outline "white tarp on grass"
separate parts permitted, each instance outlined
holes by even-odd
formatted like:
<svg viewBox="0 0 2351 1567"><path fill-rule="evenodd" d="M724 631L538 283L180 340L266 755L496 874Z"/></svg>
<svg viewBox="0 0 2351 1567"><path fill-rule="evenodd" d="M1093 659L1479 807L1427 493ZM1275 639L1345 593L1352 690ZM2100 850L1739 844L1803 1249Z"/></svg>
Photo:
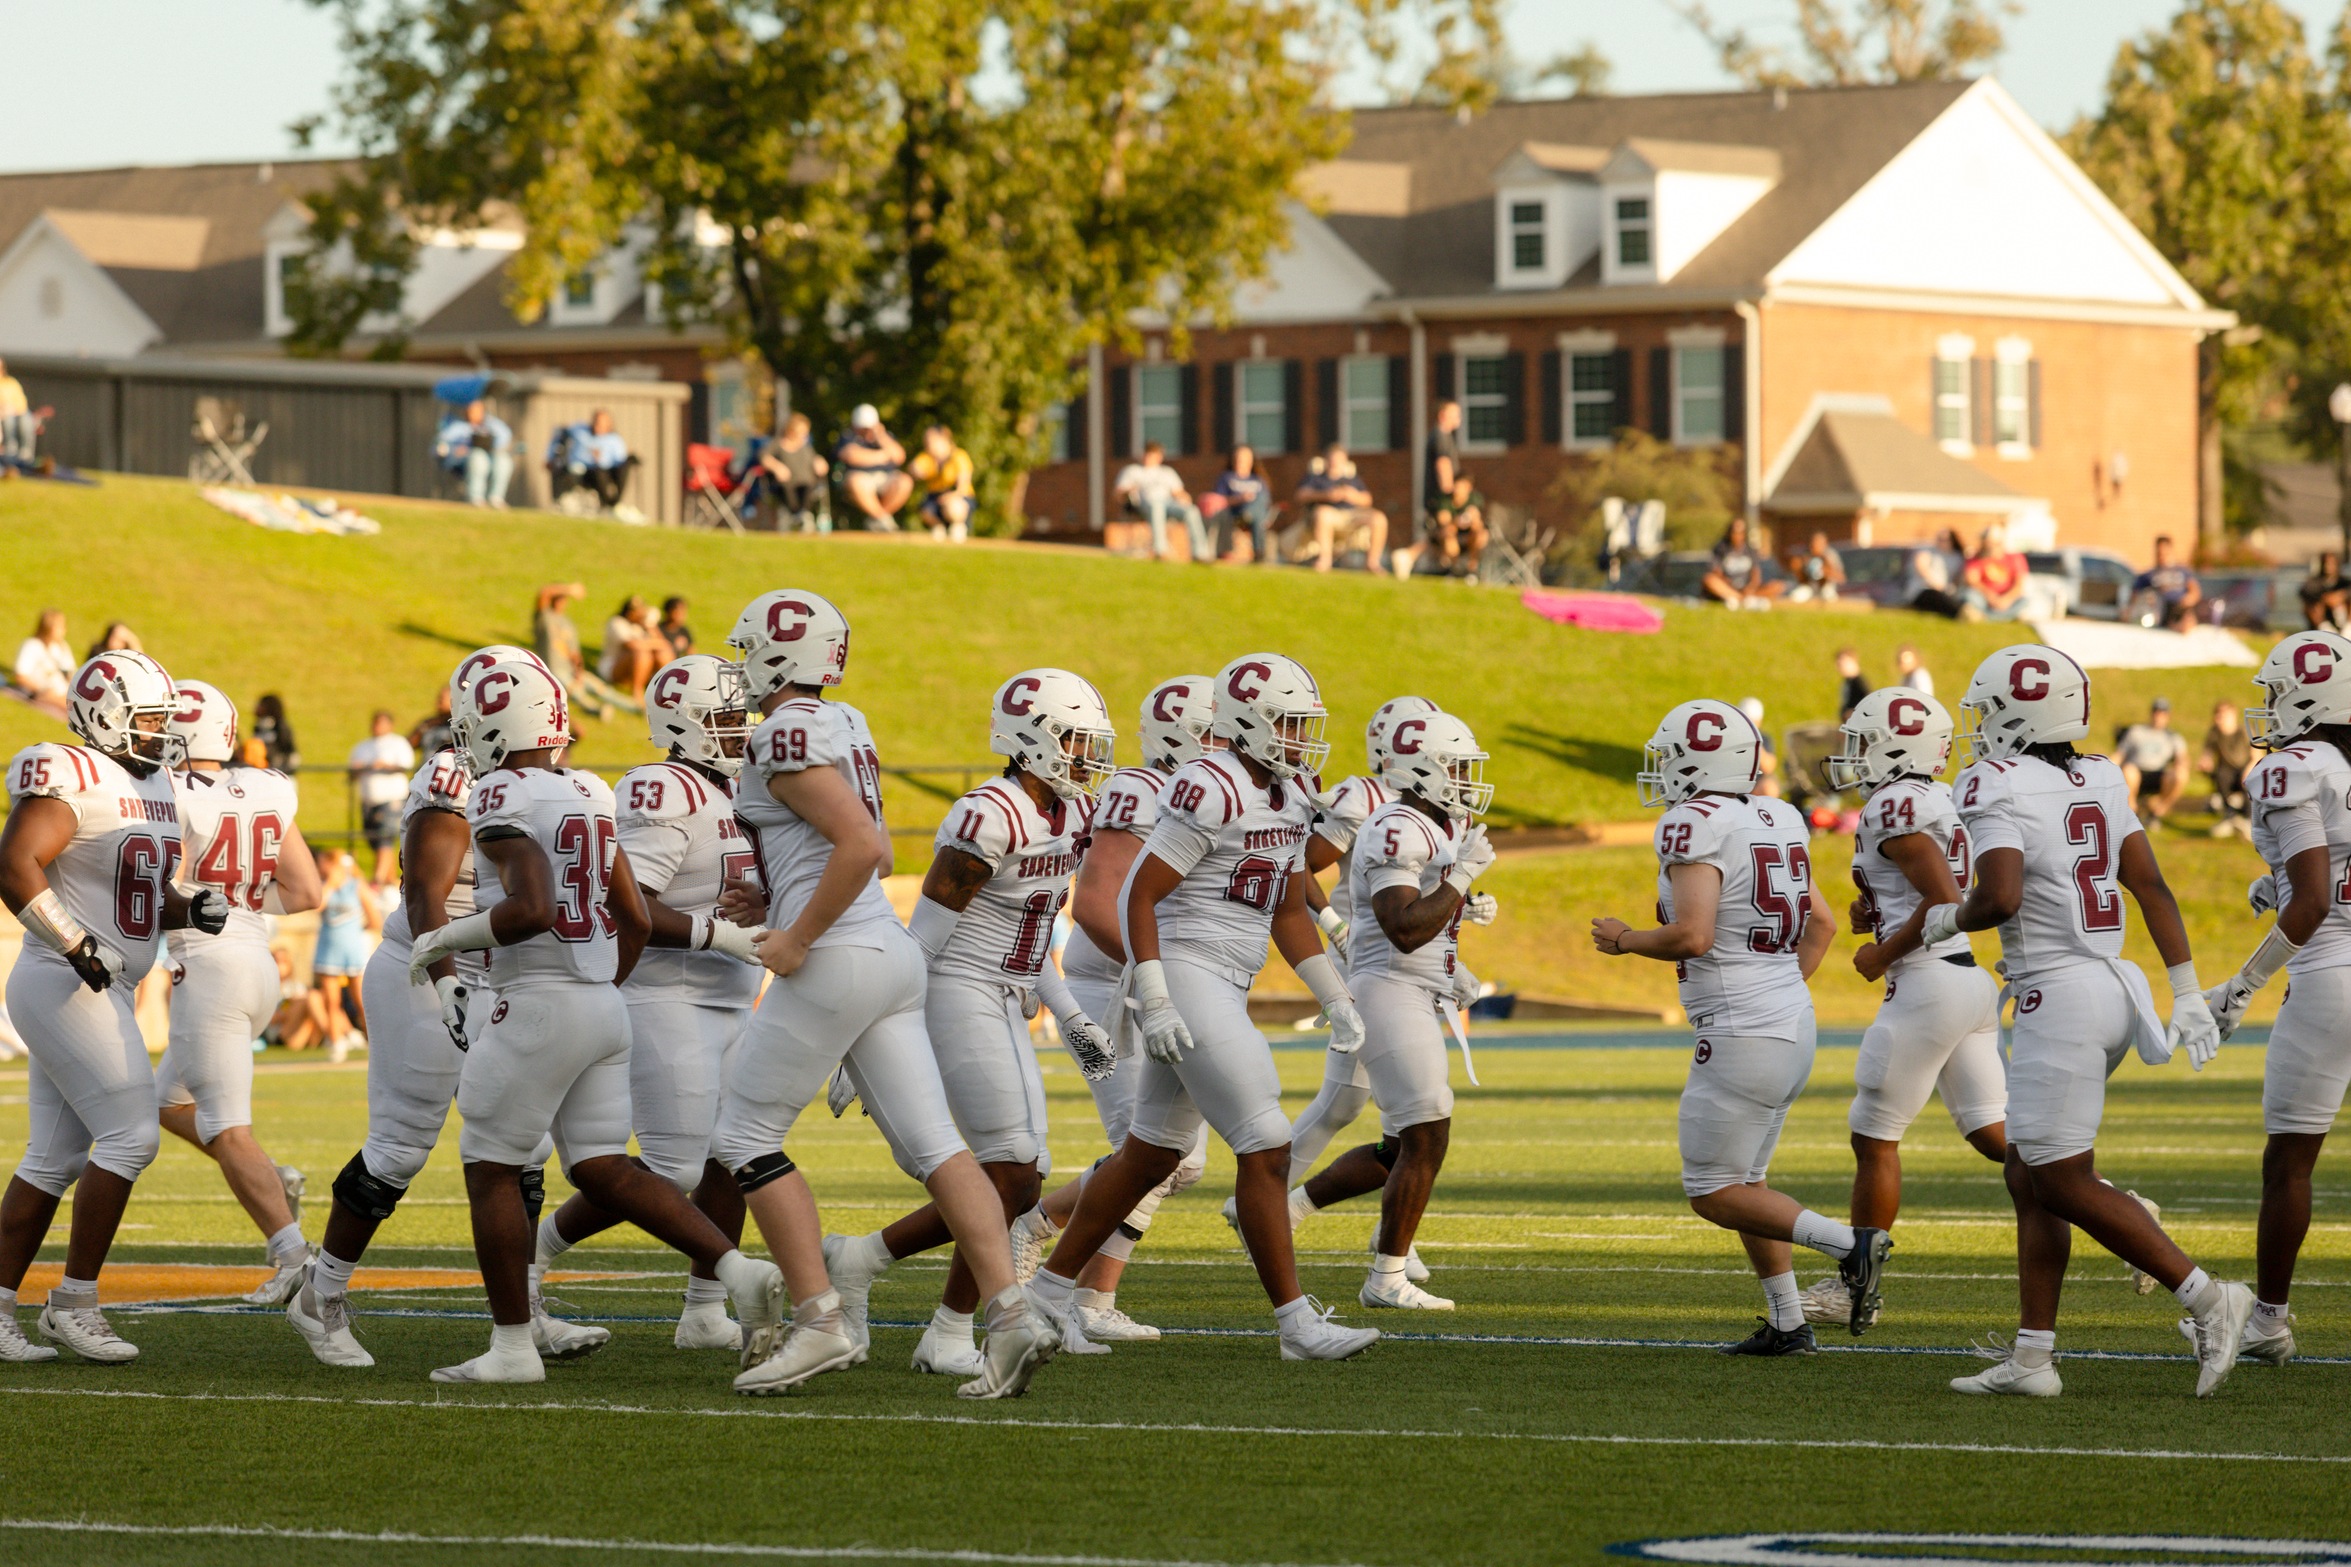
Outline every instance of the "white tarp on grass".
<svg viewBox="0 0 2351 1567"><path fill-rule="evenodd" d="M2237 634L2217 627L2201 626L2179 632L2075 618L2031 623L2040 641L2070 655L2085 669L2144 669L2222 666L2256 669L2261 659Z"/></svg>

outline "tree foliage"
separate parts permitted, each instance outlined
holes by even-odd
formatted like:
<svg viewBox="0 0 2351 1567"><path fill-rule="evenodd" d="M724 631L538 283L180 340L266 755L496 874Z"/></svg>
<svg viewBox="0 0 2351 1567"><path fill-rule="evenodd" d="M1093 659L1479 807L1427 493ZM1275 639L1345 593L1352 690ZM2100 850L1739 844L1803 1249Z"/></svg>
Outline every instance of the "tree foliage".
<svg viewBox="0 0 2351 1567"><path fill-rule="evenodd" d="M715 322L736 350L759 358L820 430L838 428L850 404L872 400L901 429L936 417L952 424L983 474L984 509L1001 515L1021 473L1041 457L1045 412L1077 389L1076 364L1091 343L1134 336L1141 312L1167 319L1180 352L1186 323L1227 310L1235 284L1259 272L1288 235L1282 200L1301 169L1344 145L1345 119L1325 102L1333 13L1306 0L592 0L312 0L340 12L346 68L333 118L362 151L360 171L313 205L312 256L291 299L304 344L331 351L381 299L409 231L511 220L524 236L506 271L509 306L526 321L619 245L635 245L667 318ZM1347 0L1344 16L1374 27L1402 0Z"/></svg>
<svg viewBox="0 0 2351 1567"><path fill-rule="evenodd" d="M1960 78L1991 62L2004 48L2003 20L2019 12L2017 0L1824 0L1795 0L1795 49L1761 43L1748 29L1718 24L1701 0L1668 0L1715 50L1723 70L1751 88L1848 85Z"/></svg>
<svg viewBox="0 0 2351 1567"><path fill-rule="evenodd" d="M1730 448L1681 448L1634 428L1625 428L1611 446L1588 457L1564 463L1547 491L1547 500L1574 523L1554 555L1573 582L1594 581L1607 529L1600 505L1608 497L1620 497L1631 507L1652 499L1665 503L1669 550L1711 549L1741 510L1743 484Z"/></svg>

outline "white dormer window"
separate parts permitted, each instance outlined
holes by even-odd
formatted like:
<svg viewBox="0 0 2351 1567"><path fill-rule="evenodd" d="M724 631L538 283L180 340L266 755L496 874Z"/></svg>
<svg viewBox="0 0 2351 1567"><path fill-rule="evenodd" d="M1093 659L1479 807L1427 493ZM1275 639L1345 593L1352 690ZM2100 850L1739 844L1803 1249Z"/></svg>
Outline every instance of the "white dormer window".
<svg viewBox="0 0 2351 1567"><path fill-rule="evenodd" d="M1509 207L1510 266L1515 272L1540 272L1546 268L1546 205L1540 201L1511 201Z"/></svg>
<svg viewBox="0 0 2351 1567"><path fill-rule="evenodd" d="M1614 203L1617 266L1624 268L1649 268L1653 263L1651 200L1646 197L1618 197Z"/></svg>
<svg viewBox="0 0 2351 1567"><path fill-rule="evenodd" d="M267 248L265 258L265 331L271 337L287 336L293 329L293 322L287 309L287 282L303 264L308 249L301 245L272 242Z"/></svg>
<svg viewBox="0 0 2351 1567"><path fill-rule="evenodd" d="M593 309L596 302L596 280L593 274L578 274L566 281L564 292L566 305L571 308L584 311Z"/></svg>

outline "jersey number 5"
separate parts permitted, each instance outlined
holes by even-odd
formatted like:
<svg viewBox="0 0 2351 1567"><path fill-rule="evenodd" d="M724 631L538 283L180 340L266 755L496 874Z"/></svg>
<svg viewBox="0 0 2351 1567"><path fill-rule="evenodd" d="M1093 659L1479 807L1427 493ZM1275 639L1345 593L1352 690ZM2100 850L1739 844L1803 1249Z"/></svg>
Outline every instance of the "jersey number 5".
<svg viewBox="0 0 2351 1567"><path fill-rule="evenodd" d="M1753 903L1757 912L1773 923L1750 927L1748 937L1749 950L1759 953L1786 953L1796 951L1810 894L1810 871L1808 855L1803 845L1756 844L1752 847ZM1784 868L1785 887L1774 886L1774 879Z"/></svg>
<svg viewBox="0 0 2351 1567"><path fill-rule="evenodd" d="M606 904L606 891L614 855L614 824L610 818L598 816L592 825L584 814L563 817L553 840L561 861L556 865L557 903L551 929L560 941L577 943L589 940L597 934L611 935L615 928Z"/></svg>

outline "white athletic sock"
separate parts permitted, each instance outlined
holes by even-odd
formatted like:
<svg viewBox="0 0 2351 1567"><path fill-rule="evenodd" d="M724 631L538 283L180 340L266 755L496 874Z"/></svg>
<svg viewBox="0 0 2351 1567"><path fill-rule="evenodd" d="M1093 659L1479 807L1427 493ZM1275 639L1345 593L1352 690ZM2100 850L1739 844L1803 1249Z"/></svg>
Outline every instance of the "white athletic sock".
<svg viewBox="0 0 2351 1567"><path fill-rule="evenodd" d="M723 1303L727 1297L725 1286L716 1279L705 1279L689 1274L685 1285L684 1302L687 1307Z"/></svg>
<svg viewBox="0 0 2351 1567"><path fill-rule="evenodd" d="M1782 1331L1793 1331L1804 1324L1801 1294L1795 1273L1789 1271L1762 1279L1761 1284L1766 1297L1768 1317L1771 1326Z"/></svg>
<svg viewBox="0 0 2351 1567"><path fill-rule="evenodd" d="M1014 1222L1025 1223L1047 1235L1057 1234L1061 1226L1057 1224L1039 1202ZM1081 1193L1084 1177L1082 1173L1078 1179Z"/></svg>
<svg viewBox="0 0 2351 1567"><path fill-rule="evenodd" d="M798 1304L793 1308L793 1321L796 1326L806 1326L818 1323L828 1317L837 1317L841 1310L839 1294L834 1290L827 1290Z"/></svg>
<svg viewBox="0 0 2351 1567"><path fill-rule="evenodd" d="M1310 1298L1303 1295L1275 1309L1278 1328L1285 1331L1294 1326L1302 1326L1312 1318L1313 1304Z"/></svg>
<svg viewBox="0 0 2351 1567"><path fill-rule="evenodd" d="M2174 1290L2175 1298L2194 1315L2202 1317L2219 1302L2220 1295L2217 1287L2202 1267L2194 1267L2188 1277Z"/></svg>
<svg viewBox="0 0 2351 1567"><path fill-rule="evenodd" d="M847 1238L846 1254L849 1258L862 1260L869 1272L877 1276L886 1271L896 1259L891 1254L880 1230L865 1235Z"/></svg>
<svg viewBox="0 0 2351 1567"><path fill-rule="evenodd" d="M507 1355L527 1355L536 1360L537 1351L530 1323L512 1325L493 1324L491 1353Z"/></svg>
<svg viewBox="0 0 2351 1567"><path fill-rule="evenodd" d="M2254 1312L2255 1319L2266 1329L2273 1330L2285 1326L2289 1313L2289 1306L2284 1303L2272 1303L2256 1300Z"/></svg>
<svg viewBox="0 0 2351 1567"><path fill-rule="evenodd" d="M61 1277L59 1284L50 1291L47 1304L63 1309L78 1309L94 1306L97 1301L97 1282L93 1280L81 1280L69 1277Z"/></svg>
<svg viewBox="0 0 2351 1567"><path fill-rule="evenodd" d="M1319 1211L1319 1207L1308 1194L1305 1187L1301 1185L1291 1190L1288 1199L1290 1218L1293 1229L1306 1218Z"/></svg>
<svg viewBox="0 0 2351 1567"><path fill-rule="evenodd" d="M1401 1276L1405 1271L1408 1264L1408 1257L1401 1255L1375 1254L1371 1271L1376 1275L1392 1275Z"/></svg>
<svg viewBox="0 0 2351 1567"><path fill-rule="evenodd" d="M341 1259L321 1248L313 1262L310 1278L310 1286L315 1296L335 1298L346 1293L357 1263Z"/></svg>
<svg viewBox="0 0 2351 1567"><path fill-rule="evenodd" d="M1082 1287L1073 1291L1073 1304L1092 1310L1105 1311L1115 1308L1115 1291L1108 1292Z"/></svg>
<svg viewBox="0 0 2351 1567"><path fill-rule="evenodd" d="M307 1256L307 1245L298 1222L291 1222L268 1238L267 1250L273 1266L283 1268L300 1264Z"/></svg>
<svg viewBox="0 0 2351 1567"><path fill-rule="evenodd" d="M1851 1225L1830 1219L1807 1208L1798 1215L1793 1227L1794 1243L1821 1252L1841 1262L1850 1256L1857 1245L1854 1229Z"/></svg>
<svg viewBox="0 0 2351 1567"><path fill-rule="evenodd" d="M543 1268L572 1248L572 1243L560 1235L555 1211L545 1212L538 1223L535 1260L536 1264Z"/></svg>
<svg viewBox="0 0 2351 1567"><path fill-rule="evenodd" d="M17 1306L17 1292L13 1289L0 1289L0 1312L13 1313Z"/></svg>
<svg viewBox="0 0 2351 1567"><path fill-rule="evenodd" d="M958 1345L969 1346L974 1343L974 1314L955 1311L943 1304L935 1308L930 1326L940 1337Z"/></svg>
<svg viewBox="0 0 2351 1567"><path fill-rule="evenodd" d="M1107 1260L1123 1263L1131 1257L1137 1238L1128 1234L1122 1228L1114 1231L1098 1251L1097 1255Z"/></svg>
<svg viewBox="0 0 2351 1567"><path fill-rule="evenodd" d="M1065 1306L1074 1302L1075 1280L1056 1274L1041 1266L1029 1281L1029 1289L1052 1305Z"/></svg>
<svg viewBox="0 0 2351 1567"><path fill-rule="evenodd" d="M2020 1328L2014 1336L2010 1358L2022 1367L2035 1368L2047 1366L2053 1358L2055 1335L2054 1330L2032 1330Z"/></svg>

